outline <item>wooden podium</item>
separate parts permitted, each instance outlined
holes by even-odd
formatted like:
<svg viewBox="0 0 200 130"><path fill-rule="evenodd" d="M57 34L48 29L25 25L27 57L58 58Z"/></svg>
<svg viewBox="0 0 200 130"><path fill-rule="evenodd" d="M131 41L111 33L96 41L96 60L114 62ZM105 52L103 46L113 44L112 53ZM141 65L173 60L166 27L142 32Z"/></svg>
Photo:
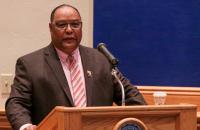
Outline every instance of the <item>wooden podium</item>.
<svg viewBox="0 0 200 130"><path fill-rule="evenodd" d="M38 126L38 130L111 130L122 120L129 118L135 118L139 120L146 125L148 130L197 130L197 107L194 105L186 105L171 105L149 106L126 106L98 107L74 108L62 107L58 106L53 110L49 114Z"/></svg>

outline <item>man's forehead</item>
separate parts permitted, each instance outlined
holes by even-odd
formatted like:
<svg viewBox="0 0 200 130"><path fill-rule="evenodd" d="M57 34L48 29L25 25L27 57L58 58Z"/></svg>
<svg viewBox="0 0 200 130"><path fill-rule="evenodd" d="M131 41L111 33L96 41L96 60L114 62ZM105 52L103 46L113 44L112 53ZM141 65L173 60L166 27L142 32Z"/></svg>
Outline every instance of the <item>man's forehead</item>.
<svg viewBox="0 0 200 130"><path fill-rule="evenodd" d="M80 16L76 9L72 8L73 7L64 6L59 8L55 11L55 12L54 16L59 15L65 14L65 15L69 14L67 15L73 15L77 16L75 15Z"/></svg>

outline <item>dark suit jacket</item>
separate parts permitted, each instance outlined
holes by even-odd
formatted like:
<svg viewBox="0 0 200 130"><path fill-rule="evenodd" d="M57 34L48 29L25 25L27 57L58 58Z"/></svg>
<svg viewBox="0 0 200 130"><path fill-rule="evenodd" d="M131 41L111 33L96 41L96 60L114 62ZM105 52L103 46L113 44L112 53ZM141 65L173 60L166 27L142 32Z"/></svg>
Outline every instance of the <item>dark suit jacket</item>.
<svg viewBox="0 0 200 130"><path fill-rule="evenodd" d="M16 73L10 96L6 103L6 113L9 120L14 129L18 130L23 124L28 123L38 124L55 106L67 106L71 107L74 106L66 78L60 62L54 47L51 43L50 45L44 48L30 54L24 56L18 59L16 65ZM120 87L117 83L113 78L111 74L111 66L105 56L100 53L96 50L91 48L80 46L80 53L84 71L86 87L87 102L87 106L111 106L113 102L120 105L121 101L121 92ZM118 74L125 87L126 97L126 104L134 104L132 105L146 104L142 96L138 91L137 88L132 86L127 79L122 76L120 72ZM88 71L92 72L91 75L87 73Z"/></svg>

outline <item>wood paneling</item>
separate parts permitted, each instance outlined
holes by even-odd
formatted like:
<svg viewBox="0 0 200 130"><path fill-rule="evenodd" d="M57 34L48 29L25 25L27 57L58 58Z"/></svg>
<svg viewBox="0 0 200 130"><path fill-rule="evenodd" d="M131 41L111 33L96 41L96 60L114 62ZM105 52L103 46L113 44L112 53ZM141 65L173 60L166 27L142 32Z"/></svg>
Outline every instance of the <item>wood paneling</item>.
<svg viewBox="0 0 200 130"><path fill-rule="evenodd" d="M200 88L190 87L182 87L164 86L138 86L138 88L143 95L148 104L150 105L154 104L153 95L154 92L159 91L163 91L167 93L166 104L166 105L179 104L192 104L197 105L197 124L198 130L200 130Z"/></svg>
<svg viewBox="0 0 200 130"><path fill-rule="evenodd" d="M5 111L2 109L0 109L0 130L12 130L10 125L5 114Z"/></svg>

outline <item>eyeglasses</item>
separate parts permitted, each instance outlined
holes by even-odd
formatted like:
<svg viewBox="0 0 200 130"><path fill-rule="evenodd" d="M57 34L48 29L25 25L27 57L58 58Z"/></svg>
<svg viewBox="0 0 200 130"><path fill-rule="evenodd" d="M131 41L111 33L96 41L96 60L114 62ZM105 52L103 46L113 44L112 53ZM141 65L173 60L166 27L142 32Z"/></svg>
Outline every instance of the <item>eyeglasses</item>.
<svg viewBox="0 0 200 130"><path fill-rule="evenodd" d="M65 22L58 22L54 24L57 28L61 30L65 30L69 25L71 29L78 29L82 26L82 22L80 21L75 21L73 22L67 22L69 23Z"/></svg>

